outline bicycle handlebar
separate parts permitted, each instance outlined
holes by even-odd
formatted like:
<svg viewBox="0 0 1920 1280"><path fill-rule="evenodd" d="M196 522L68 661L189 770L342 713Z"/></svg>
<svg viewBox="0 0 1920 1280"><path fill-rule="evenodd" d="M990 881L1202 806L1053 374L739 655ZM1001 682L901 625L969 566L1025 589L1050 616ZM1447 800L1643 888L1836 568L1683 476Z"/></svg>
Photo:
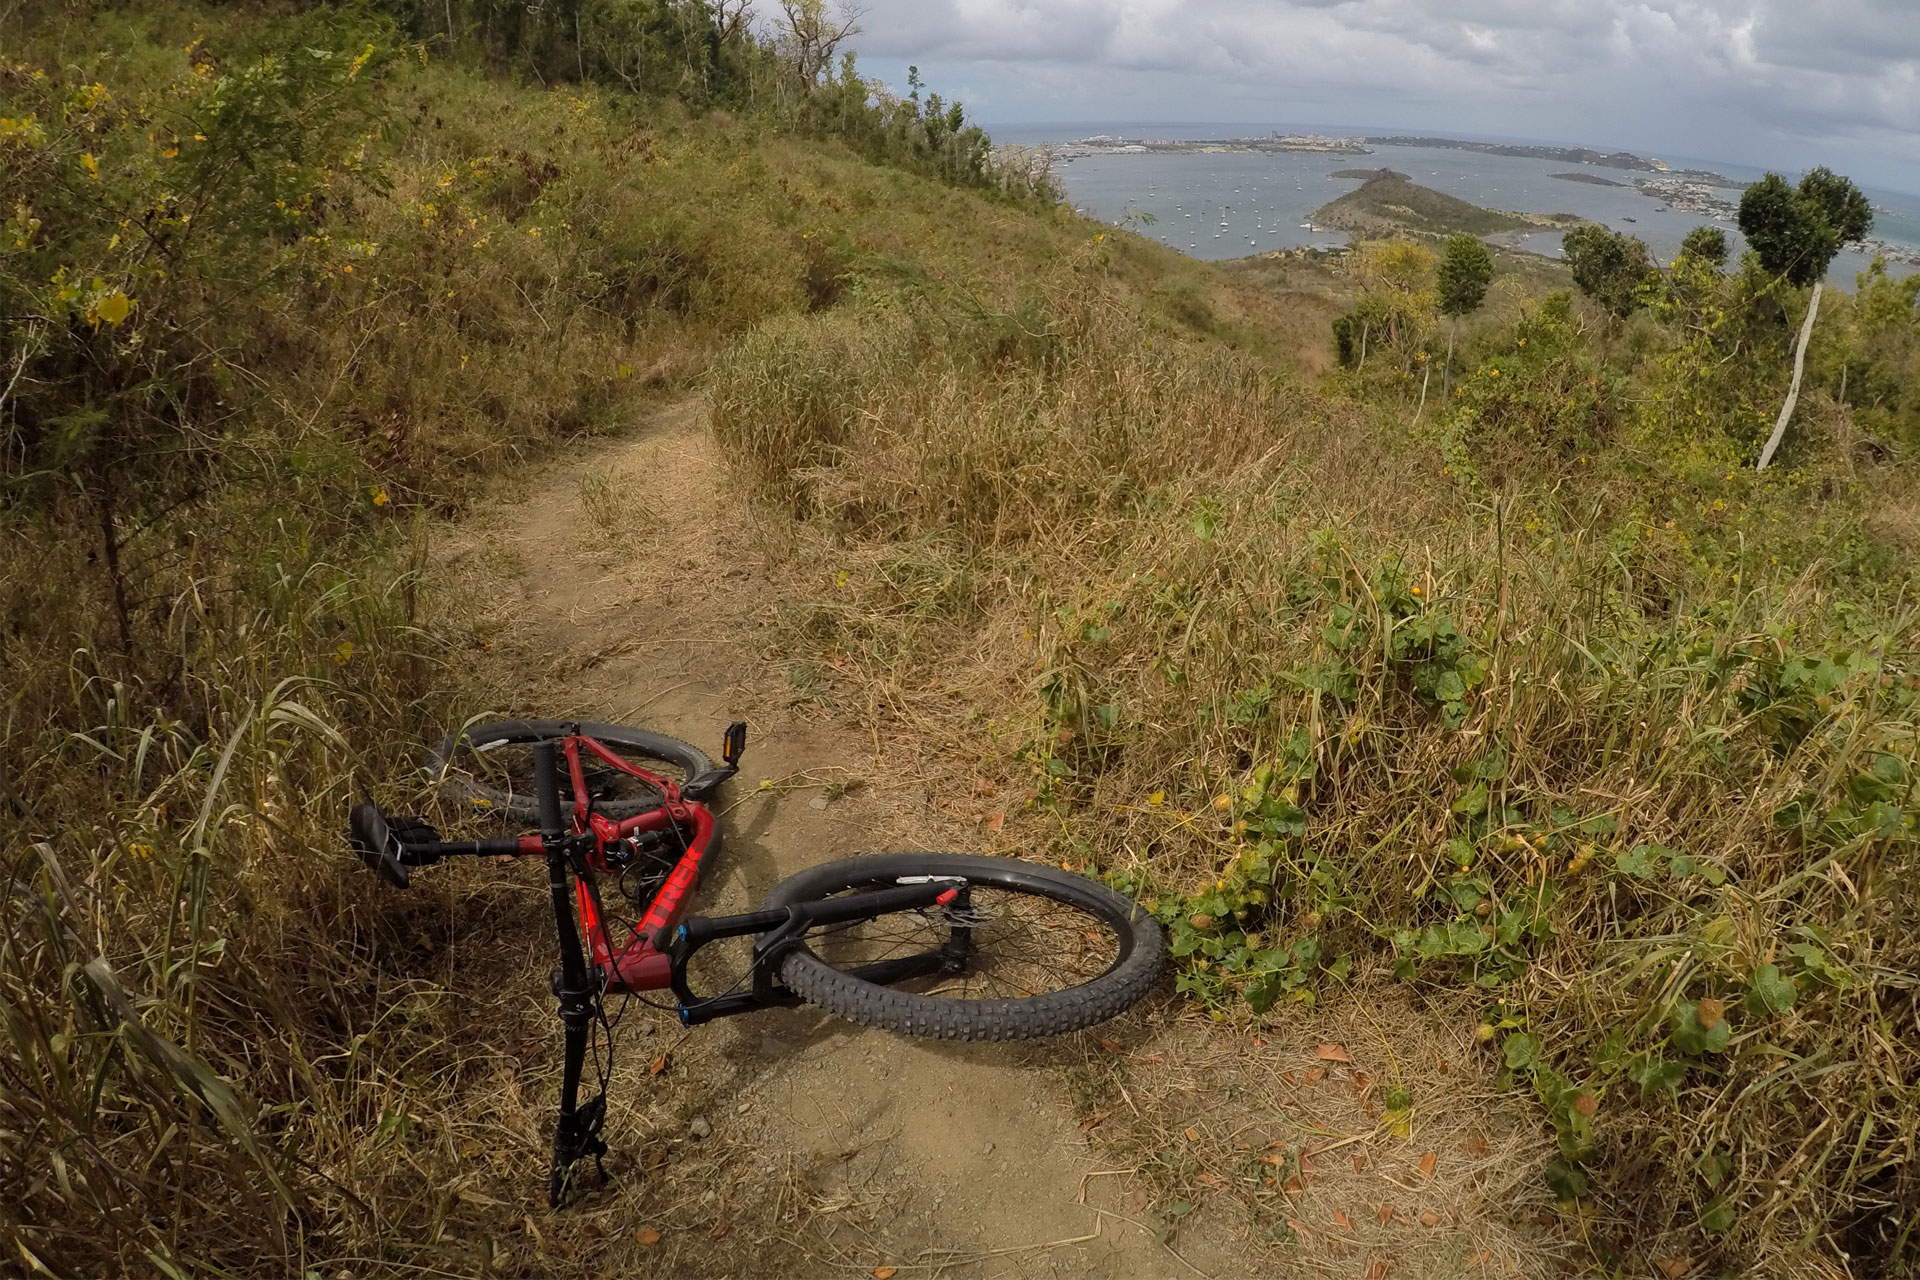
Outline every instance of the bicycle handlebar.
<svg viewBox="0 0 1920 1280"><path fill-rule="evenodd" d="M461 841L442 841L431 827L416 818L391 818L373 803L364 803L352 807L349 818L350 843L361 860L398 888L409 887L409 868L430 865L453 856L512 856L539 851L539 840L533 839L531 851L525 838L507 837Z"/></svg>

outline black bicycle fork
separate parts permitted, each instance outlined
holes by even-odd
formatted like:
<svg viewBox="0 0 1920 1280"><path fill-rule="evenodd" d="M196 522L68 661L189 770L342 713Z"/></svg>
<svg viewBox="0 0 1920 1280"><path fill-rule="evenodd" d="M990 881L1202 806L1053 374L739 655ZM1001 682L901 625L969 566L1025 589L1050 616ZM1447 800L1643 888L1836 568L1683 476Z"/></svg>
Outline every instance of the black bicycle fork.
<svg viewBox="0 0 1920 1280"><path fill-rule="evenodd" d="M573 1164L590 1155L598 1162L608 1150L600 1135L605 1119L606 1101L604 1091L582 1107L578 1098L592 1026L598 1015L599 980L588 968L574 913L567 844L559 796L557 754L554 742L546 741L532 745L534 776L550 894L554 910L561 965L552 982L564 1031L563 1066L560 1108L555 1130L548 1202L557 1209L565 1200Z"/></svg>

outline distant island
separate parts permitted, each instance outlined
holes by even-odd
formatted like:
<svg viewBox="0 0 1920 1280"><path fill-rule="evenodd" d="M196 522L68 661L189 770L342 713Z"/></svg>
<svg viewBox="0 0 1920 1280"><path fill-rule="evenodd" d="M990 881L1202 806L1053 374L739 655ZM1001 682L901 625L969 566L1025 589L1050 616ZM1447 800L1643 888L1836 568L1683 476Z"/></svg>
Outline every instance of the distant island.
<svg viewBox="0 0 1920 1280"><path fill-rule="evenodd" d="M1555 179L1591 185L1611 187L1628 187L1629 183L1621 182L1592 174L1577 172L1555 173L1549 176Z"/></svg>
<svg viewBox="0 0 1920 1280"><path fill-rule="evenodd" d="M1084 156L1126 154L1249 154L1308 153L1346 156L1371 154L1361 138L1274 133L1262 136L1207 140L1169 140L1097 135L1051 145L1055 160L1067 161Z"/></svg>
<svg viewBox="0 0 1920 1280"><path fill-rule="evenodd" d="M1364 138L1365 143L1377 146L1385 145L1463 150L1489 154L1591 164L1629 170L1668 171L1668 167L1662 162L1626 152L1603 153L1589 148L1544 146L1475 142L1445 138L1396 135Z"/></svg>
<svg viewBox="0 0 1920 1280"><path fill-rule="evenodd" d="M1337 171L1332 177L1364 180L1361 186L1314 211L1310 221L1361 236L1404 234L1440 236L1462 233L1485 235L1542 228L1563 228L1577 225L1584 220L1569 213L1540 215L1491 210L1414 183L1407 175L1385 168L1376 170L1352 169Z"/></svg>

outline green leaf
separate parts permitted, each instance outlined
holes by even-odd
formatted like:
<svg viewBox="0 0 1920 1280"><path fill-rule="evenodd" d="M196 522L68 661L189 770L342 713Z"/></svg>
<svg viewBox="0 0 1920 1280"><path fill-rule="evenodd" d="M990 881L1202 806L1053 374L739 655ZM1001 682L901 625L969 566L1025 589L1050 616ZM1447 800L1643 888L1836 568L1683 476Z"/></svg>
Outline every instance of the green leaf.
<svg viewBox="0 0 1920 1280"><path fill-rule="evenodd" d="M1672 880L1677 881L1685 880L1693 871L1696 865L1693 858L1683 853L1676 853L1669 862L1669 875Z"/></svg>
<svg viewBox="0 0 1920 1280"><path fill-rule="evenodd" d="M1518 1070L1538 1061L1541 1046L1537 1037L1527 1033L1517 1033L1506 1038L1503 1046L1504 1060L1509 1069Z"/></svg>
<svg viewBox="0 0 1920 1280"><path fill-rule="evenodd" d="M1483 780L1475 783L1452 804L1452 812L1470 817L1476 816L1486 811L1489 803L1489 795L1487 785Z"/></svg>
<svg viewBox="0 0 1920 1280"><path fill-rule="evenodd" d="M1685 1063L1665 1060L1657 1057L1645 1060L1628 1068L1628 1076L1647 1093L1676 1089L1684 1079L1688 1069Z"/></svg>
<svg viewBox="0 0 1920 1280"><path fill-rule="evenodd" d="M1616 858L1616 867L1619 872L1641 879L1651 879L1654 870L1650 852L1655 846L1637 845L1632 850L1620 853Z"/></svg>
<svg viewBox="0 0 1920 1280"><path fill-rule="evenodd" d="M1731 1028L1729 1020L1722 1015L1709 1027L1702 1024L1699 1017L1699 1005L1695 1002L1678 1002L1671 1015L1672 1035L1674 1045L1689 1054L1718 1053L1725 1049L1730 1040Z"/></svg>
<svg viewBox="0 0 1920 1280"><path fill-rule="evenodd" d="M1723 1152L1708 1152L1702 1154L1695 1162L1696 1169L1711 1188L1717 1188L1725 1179L1732 1167L1732 1158Z"/></svg>
<svg viewBox="0 0 1920 1280"><path fill-rule="evenodd" d="M1716 1196L1701 1208L1700 1225L1709 1232L1722 1233L1732 1227L1737 1219L1736 1208L1723 1196Z"/></svg>
<svg viewBox="0 0 1920 1280"><path fill-rule="evenodd" d="M1588 1177L1570 1162L1556 1159L1545 1171L1545 1179L1557 1197L1564 1200L1579 1199L1588 1193Z"/></svg>
<svg viewBox="0 0 1920 1280"><path fill-rule="evenodd" d="M1755 970L1750 983L1750 993L1747 1003L1750 1010L1757 1014L1779 1013L1790 1009L1798 997L1798 988L1792 979L1784 977L1776 966L1770 963L1759 965Z"/></svg>

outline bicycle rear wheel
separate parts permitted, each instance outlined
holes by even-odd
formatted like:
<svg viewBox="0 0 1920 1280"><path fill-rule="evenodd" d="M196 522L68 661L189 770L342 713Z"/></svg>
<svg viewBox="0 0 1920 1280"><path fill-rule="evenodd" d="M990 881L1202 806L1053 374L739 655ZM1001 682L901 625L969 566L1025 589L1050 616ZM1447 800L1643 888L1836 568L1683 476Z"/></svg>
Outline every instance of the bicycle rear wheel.
<svg viewBox="0 0 1920 1280"><path fill-rule="evenodd" d="M694 746L664 734L613 724L542 719L520 719L475 724L443 740L435 749L430 771L445 793L471 809L494 813L508 820L523 823L538 821L537 795L534 788L530 744L558 737L572 729L593 739L635 765L680 784L713 770L711 760ZM583 752L583 773L594 811L612 820L630 817L658 808L663 798L657 789ZM561 771L561 800L564 809L574 805L572 780L563 764Z"/></svg>
<svg viewBox="0 0 1920 1280"><path fill-rule="evenodd" d="M768 908L852 895L932 878L951 880L962 895L949 904L814 929L783 959L779 977L796 995L854 1022L916 1037L952 1040L1015 1040L1062 1034L1110 1019L1143 998L1165 967L1165 941L1159 926L1141 906L1105 885L1058 869L1008 858L936 853L864 855L811 868L776 885L761 905ZM872 966L906 963L927 956L929 973L884 985L859 974Z"/></svg>

